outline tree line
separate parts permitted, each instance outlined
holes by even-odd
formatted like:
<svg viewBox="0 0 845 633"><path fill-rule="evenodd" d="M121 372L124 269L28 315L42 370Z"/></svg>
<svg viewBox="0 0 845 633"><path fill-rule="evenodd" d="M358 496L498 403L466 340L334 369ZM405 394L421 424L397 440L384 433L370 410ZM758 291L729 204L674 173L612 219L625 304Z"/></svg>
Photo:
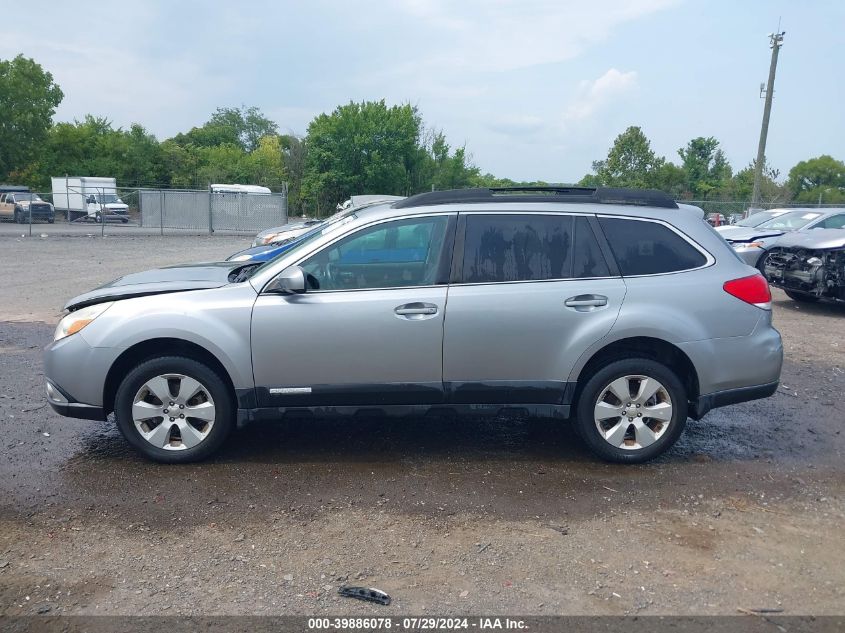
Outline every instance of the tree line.
<svg viewBox="0 0 845 633"><path fill-rule="evenodd" d="M288 186L291 212L324 215L352 194L378 193L408 195L434 189L549 184L542 182L518 182L480 172L464 146L452 147L442 132L426 126L418 109L410 104L388 106L384 100L345 104L312 119L304 136L285 134L256 107L218 108L204 124L161 141L136 122L126 129L115 126L107 119L90 115L71 123L52 121L63 94L51 75L33 60L20 55L12 60L0 60L0 182L22 183L42 192L49 189L51 176L71 175L114 176L121 187L205 188L211 183L261 184L275 190ZM715 137L698 137L679 149L677 164L657 155L640 127L630 127L617 137L605 157L592 163L592 171L576 183L583 186L641 187L662 189L678 199L707 200L750 200L753 181L753 163L734 173ZM782 180L778 171L764 166L763 199L768 203L803 202L845 202L845 163L827 155L798 162Z"/></svg>

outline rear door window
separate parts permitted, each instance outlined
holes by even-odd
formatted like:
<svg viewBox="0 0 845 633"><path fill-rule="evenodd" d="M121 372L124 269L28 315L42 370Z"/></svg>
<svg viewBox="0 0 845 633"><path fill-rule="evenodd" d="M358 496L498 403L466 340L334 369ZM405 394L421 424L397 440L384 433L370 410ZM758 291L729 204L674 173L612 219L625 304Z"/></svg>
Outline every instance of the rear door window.
<svg viewBox="0 0 845 633"><path fill-rule="evenodd" d="M623 276L646 275L675 272L697 268L706 264L707 260L703 254L679 235L662 224L651 221L601 217L599 221Z"/></svg>
<svg viewBox="0 0 845 633"><path fill-rule="evenodd" d="M462 274L462 283L478 283L551 280L571 277L572 257L573 217L563 215L505 214L469 214L466 220Z"/></svg>

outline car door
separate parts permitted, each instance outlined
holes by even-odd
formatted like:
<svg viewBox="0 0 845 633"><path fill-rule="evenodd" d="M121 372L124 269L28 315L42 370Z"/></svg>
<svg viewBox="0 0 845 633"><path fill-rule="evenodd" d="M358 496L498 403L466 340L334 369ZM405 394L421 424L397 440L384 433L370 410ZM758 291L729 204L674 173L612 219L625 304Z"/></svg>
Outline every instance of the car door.
<svg viewBox="0 0 845 633"><path fill-rule="evenodd" d="M568 405L575 386L566 382L576 361L591 344L609 332L625 296L625 284L615 271L615 264L603 253L593 227L596 218L556 213L506 213L460 214L444 334L444 386L448 401L461 404L541 404Z"/></svg>
<svg viewBox="0 0 845 633"><path fill-rule="evenodd" d="M2 194L0 197L0 217L4 218L11 218L13 215L13 204L9 204L7 199L12 194Z"/></svg>
<svg viewBox="0 0 845 633"><path fill-rule="evenodd" d="M307 293L294 295L260 294L254 306L252 324L252 353L258 407L337 406L432 404L443 402L442 375L442 341L449 266L456 216L440 214L377 222L336 240L299 263L310 281Z"/></svg>

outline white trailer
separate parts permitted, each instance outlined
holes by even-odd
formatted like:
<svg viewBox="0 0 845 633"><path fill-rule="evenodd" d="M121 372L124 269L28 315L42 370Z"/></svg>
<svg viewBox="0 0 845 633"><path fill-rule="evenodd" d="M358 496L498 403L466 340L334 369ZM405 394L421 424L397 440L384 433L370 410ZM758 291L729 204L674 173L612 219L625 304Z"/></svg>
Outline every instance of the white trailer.
<svg viewBox="0 0 845 633"><path fill-rule="evenodd" d="M124 222L128 221L127 215L128 206L118 197L115 179L106 177L52 177L52 183L53 203L55 210L65 212L68 222L81 218L93 219L98 222L104 219L118 218Z"/></svg>

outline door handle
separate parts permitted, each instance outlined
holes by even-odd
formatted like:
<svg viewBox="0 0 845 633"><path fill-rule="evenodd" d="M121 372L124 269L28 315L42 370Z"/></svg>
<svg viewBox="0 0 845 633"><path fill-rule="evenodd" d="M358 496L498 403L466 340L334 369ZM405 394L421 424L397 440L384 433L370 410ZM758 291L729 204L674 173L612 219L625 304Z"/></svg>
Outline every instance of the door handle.
<svg viewBox="0 0 845 633"><path fill-rule="evenodd" d="M432 318L437 312L437 306L432 303L425 303L415 302L395 307L393 311L397 319L403 319L409 321L420 321Z"/></svg>
<svg viewBox="0 0 845 633"><path fill-rule="evenodd" d="M594 308L607 306L608 302L607 296L588 294L571 297L565 301L565 306L571 308L581 311L585 311Z"/></svg>
<svg viewBox="0 0 845 633"><path fill-rule="evenodd" d="M401 305L394 309L395 314L399 316L411 317L418 316L433 315L437 314L438 310L437 306L429 303L419 303L418 302Z"/></svg>

